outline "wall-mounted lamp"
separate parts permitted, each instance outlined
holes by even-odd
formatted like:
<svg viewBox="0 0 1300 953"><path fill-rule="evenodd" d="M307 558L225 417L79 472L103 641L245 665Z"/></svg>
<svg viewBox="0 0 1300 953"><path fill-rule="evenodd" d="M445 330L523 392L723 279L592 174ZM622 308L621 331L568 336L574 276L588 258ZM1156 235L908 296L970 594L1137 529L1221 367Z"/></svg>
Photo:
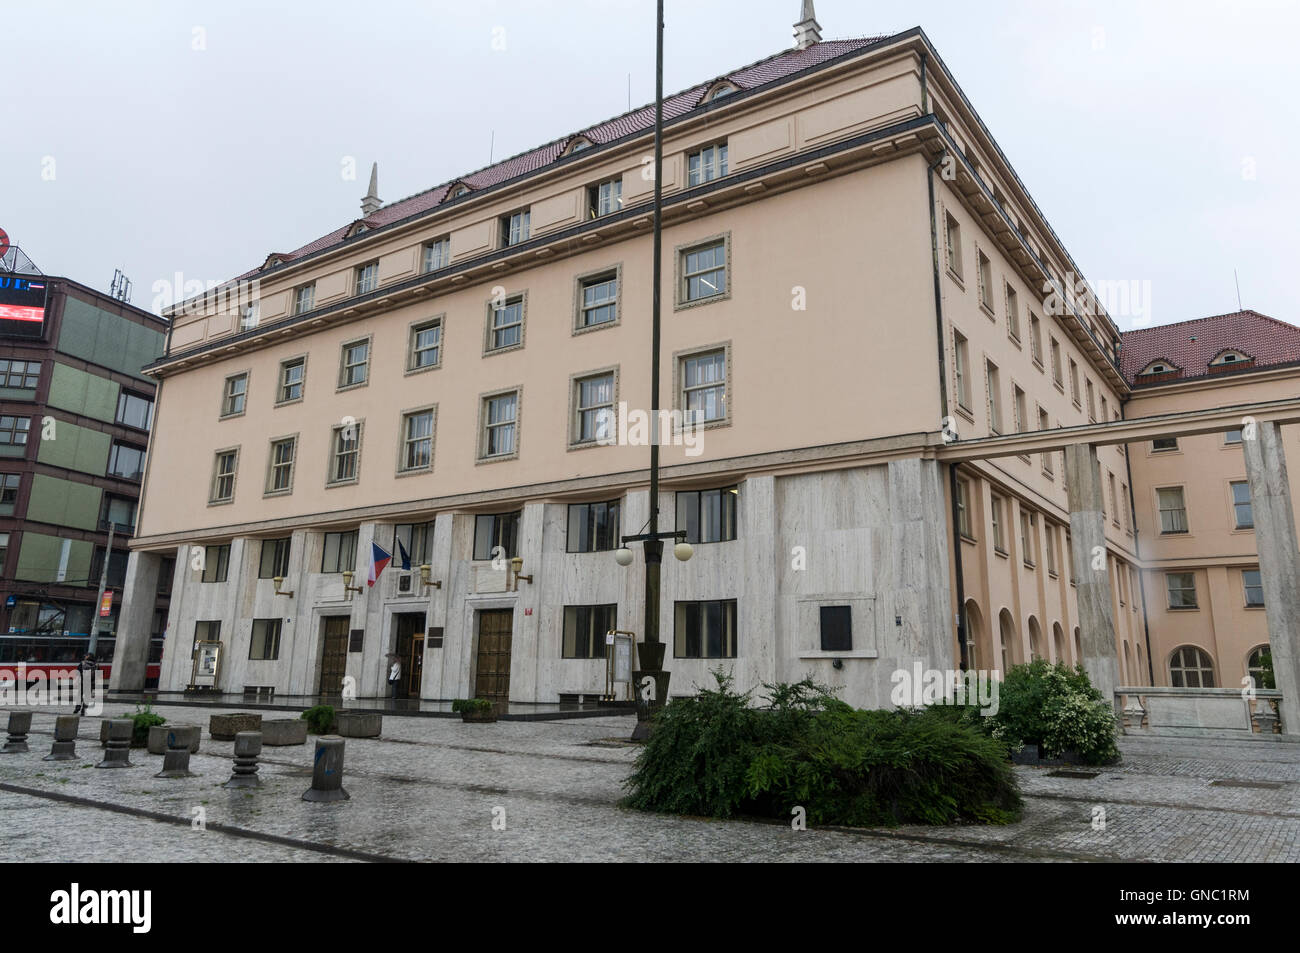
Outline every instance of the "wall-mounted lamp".
<svg viewBox="0 0 1300 953"><path fill-rule="evenodd" d="M420 566L420 578L423 585L430 587L441 589L442 585L442 581L434 581L430 579L431 571L431 566L427 564Z"/></svg>
<svg viewBox="0 0 1300 953"><path fill-rule="evenodd" d="M273 582L275 589L275 595L280 596L286 596L290 598L294 597L294 591L282 592L281 587L284 581L284 576L273 576Z"/></svg>
<svg viewBox="0 0 1300 953"><path fill-rule="evenodd" d="M532 585L533 579L532 574L524 575L521 573L523 562L522 557L513 557L510 561L510 571L514 580L513 587L516 591L520 578Z"/></svg>
<svg viewBox="0 0 1300 953"><path fill-rule="evenodd" d="M351 601L351 592L363 592L362 587L351 585L354 575L354 571L343 571L341 575L343 579L345 598Z"/></svg>

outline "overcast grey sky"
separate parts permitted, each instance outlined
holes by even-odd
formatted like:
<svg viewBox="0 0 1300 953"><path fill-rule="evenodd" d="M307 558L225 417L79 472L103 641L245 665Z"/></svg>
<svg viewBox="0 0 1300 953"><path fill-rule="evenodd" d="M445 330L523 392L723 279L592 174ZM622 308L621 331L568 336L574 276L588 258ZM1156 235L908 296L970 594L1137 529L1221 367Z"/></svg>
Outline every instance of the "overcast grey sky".
<svg viewBox="0 0 1300 953"><path fill-rule="evenodd" d="M355 218L371 161L380 163L380 196L391 202L487 164L491 136L498 160L626 110L629 71L633 106L653 100L654 0L274 2L251 0L83 0L61 4L7 2L0 17L0 55L5 77L0 96L0 226L45 270L106 290L116 266L133 278L135 305L151 307L153 283L181 271L187 279L223 280L259 264L271 250L290 250ZM1300 324L1295 257L1300 195L1296 177L1299 4L1277 2L970 2L966 0L816 0L824 38L873 35L922 26L1085 274L1091 279L1150 281L1153 324L1235 310L1233 267L1239 270L1243 305ZM666 0L666 91L675 91L790 47L800 0ZM359 177L350 182L341 175L344 157L355 157Z"/></svg>

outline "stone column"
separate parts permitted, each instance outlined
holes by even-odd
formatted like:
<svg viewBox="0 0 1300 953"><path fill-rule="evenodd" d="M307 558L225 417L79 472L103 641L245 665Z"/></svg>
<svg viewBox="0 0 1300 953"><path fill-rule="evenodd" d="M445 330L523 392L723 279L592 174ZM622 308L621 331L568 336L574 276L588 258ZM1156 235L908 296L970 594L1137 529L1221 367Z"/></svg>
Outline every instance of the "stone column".
<svg viewBox="0 0 1300 953"><path fill-rule="evenodd" d="M144 690L161 560L160 554L132 550L129 555L123 588L109 686L110 691L136 692Z"/></svg>
<svg viewBox="0 0 1300 953"><path fill-rule="evenodd" d="M1095 447L1088 444L1077 444L1066 447L1065 456L1070 518L1072 564L1077 582L1076 594L1083 665L1092 683L1105 698L1115 703L1114 691L1118 683L1115 626L1106 551L1105 520L1102 510L1102 480Z"/></svg>
<svg viewBox="0 0 1300 953"><path fill-rule="evenodd" d="M1251 498L1271 652L1277 688L1282 692L1281 715L1285 734L1300 734L1300 652L1296 643L1300 636L1300 559L1297 554L1297 534L1280 427L1276 422L1256 423L1254 438L1242 441Z"/></svg>

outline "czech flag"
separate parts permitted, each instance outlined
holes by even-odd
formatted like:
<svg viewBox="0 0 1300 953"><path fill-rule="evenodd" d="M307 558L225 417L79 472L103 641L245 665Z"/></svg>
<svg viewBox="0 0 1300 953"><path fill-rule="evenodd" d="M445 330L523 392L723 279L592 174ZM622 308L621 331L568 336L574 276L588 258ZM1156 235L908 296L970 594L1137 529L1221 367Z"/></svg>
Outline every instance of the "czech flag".
<svg viewBox="0 0 1300 953"><path fill-rule="evenodd" d="M381 548L376 543L372 542L372 550L367 582L368 587L373 587L379 576L392 559L392 555Z"/></svg>
<svg viewBox="0 0 1300 953"><path fill-rule="evenodd" d="M411 569L410 557L400 539L396 539L399 555L399 559L402 571L410 572Z"/></svg>

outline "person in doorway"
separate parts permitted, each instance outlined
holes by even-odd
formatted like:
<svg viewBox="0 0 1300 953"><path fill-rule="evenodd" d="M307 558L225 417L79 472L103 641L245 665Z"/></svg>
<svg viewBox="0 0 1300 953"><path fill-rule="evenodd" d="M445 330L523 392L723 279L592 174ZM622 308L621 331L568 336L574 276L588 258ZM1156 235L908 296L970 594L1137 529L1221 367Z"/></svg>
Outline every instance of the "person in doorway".
<svg viewBox="0 0 1300 953"><path fill-rule="evenodd" d="M390 666L388 676L388 681L390 692L390 697L396 700L401 674L401 662L399 657L395 654L389 654Z"/></svg>
<svg viewBox="0 0 1300 953"><path fill-rule="evenodd" d="M86 653L78 665L79 681L79 702L74 708L73 714L81 714L86 713L89 703L93 700L94 682L97 666L96 658L92 653Z"/></svg>

